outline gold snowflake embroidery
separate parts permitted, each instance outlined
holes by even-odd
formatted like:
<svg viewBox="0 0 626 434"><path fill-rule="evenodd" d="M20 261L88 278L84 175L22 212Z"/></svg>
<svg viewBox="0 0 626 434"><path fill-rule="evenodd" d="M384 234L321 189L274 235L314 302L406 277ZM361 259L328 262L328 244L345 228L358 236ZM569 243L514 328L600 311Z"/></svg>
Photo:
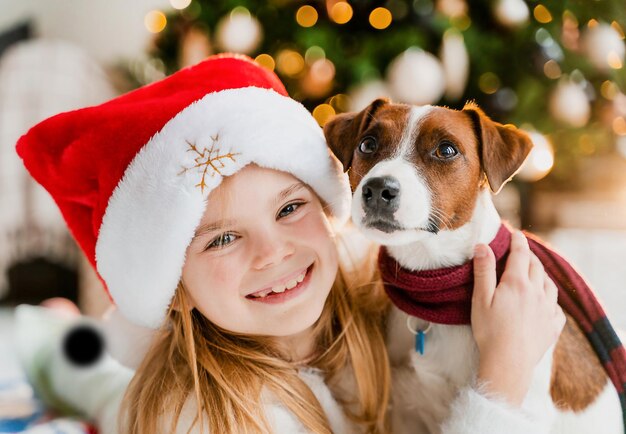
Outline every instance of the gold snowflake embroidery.
<svg viewBox="0 0 626 434"><path fill-rule="evenodd" d="M186 140L189 147L188 152L193 152L197 155L194 159L196 164L191 167L183 167L183 170L178 174L180 175L189 170L200 168L202 175L200 183L196 184L196 187L200 187L203 193L206 186L205 179L208 171L212 177L216 174L223 175L219 170L225 167L225 160L229 160L235 162L234 156L239 155L239 153L228 152L230 153L220 155L220 150L216 146L219 138L219 134L214 137L211 136L212 142L210 148L204 147L201 152L196 145Z"/></svg>

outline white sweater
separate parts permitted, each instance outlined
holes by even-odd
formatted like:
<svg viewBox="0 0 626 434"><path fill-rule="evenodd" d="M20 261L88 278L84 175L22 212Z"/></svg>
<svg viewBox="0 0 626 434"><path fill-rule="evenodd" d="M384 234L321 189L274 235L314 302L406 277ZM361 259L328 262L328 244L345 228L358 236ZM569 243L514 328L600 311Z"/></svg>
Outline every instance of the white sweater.
<svg viewBox="0 0 626 434"><path fill-rule="evenodd" d="M32 381L47 380L45 395L68 405L95 423L102 434L116 434L119 409L124 393L135 371L122 365L108 355L103 356L97 364L86 368L80 368L68 362L63 355L61 345L64 327L59 324L68 320L53 319L44 309L30 308L18 310L16 327L18 342L18 351L22 364ZM474 388L469 387L463 390L452 404L451 418L444 424L442 434L549 434L548 421L532 421L519 410L510 407L502 401L488 397ZM299 371L300 378L309 386L324 410L334 433L339 434L356 434L360 432L348 419L326 385L321 371L313 368L304 368ZM262 400L268 420L276 433L295 434L307 433L305 427L279 402L267 393ZM196 404L192 396L186 403L177 424L176 433L187 433L196 414ZM158 424L165 429L170 426L168 415ZM428 434L416 427L415 434ZM191 433L200 433L198 424ZM35 388L44 386L35 382Z"/></svg>

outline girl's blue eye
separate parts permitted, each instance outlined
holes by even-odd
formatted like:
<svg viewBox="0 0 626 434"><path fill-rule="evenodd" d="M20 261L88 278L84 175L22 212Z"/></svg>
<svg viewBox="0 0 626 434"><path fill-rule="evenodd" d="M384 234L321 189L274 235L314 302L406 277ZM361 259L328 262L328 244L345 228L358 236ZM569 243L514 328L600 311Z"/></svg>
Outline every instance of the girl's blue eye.
<svg viewBox="0 0 626 434"><path fill-rule="evenodd" d="M286 217L291 214L295 212L300 206L304 205L304 203L292 203L287 205L283 208L281 210L278 214L278 218L281 218Z"/></svg>
<svg viewBox="0 0 626 434"><path fill-rule="evenodd" d="M236 240L236 235L231 233L225 233L220 235L215 238L206 246L205 250L222 248L230 244Z"/></svg>

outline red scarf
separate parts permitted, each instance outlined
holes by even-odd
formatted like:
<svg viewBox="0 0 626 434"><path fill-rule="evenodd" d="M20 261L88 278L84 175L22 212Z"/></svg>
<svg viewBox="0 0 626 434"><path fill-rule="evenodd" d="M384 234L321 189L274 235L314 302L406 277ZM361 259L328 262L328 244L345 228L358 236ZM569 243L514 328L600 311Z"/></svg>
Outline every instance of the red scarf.
<svg viewBox="0 0 626 434"><path fill-rule="evenodd" d="M393 303L401 310L409 314L431 322L442 324L470 324L473 283L473 266L471 261L459 266L436 270L412 271L404 269L388 253L383 246L379 252L379 267L386 291ZM569 263L530 234L525 234L531 250L541 261L547 273L557 285L559 291L558 300L563 310L573 317L584 332L604 366L619 394L624 420L626 427L626 352L594 294L584 280ZM504 270L510 247L511 233L503 223L490 246L495 253L498 281Z"/></svg>
<svg viewBox="0 0 626 434"><path fill-rule="evenodd" d="M418 271L410 271L401 267L388 253L386 248L382 247L379 252L379 266L387 294L395 305L400 309L409 314L431 322L442 324L470 324L471 303L473 286L473 267L471 261L459 266L441 269ZM511 239L511 233L503 224L490 245L496 256L498 280L503 271Z"/></svg>

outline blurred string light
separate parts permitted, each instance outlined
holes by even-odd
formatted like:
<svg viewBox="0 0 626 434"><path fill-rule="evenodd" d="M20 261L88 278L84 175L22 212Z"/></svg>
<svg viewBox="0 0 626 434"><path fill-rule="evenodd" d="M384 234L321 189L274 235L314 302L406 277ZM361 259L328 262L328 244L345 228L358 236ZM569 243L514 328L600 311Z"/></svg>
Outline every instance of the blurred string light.
<svg viewBox="0 0 626 434"><path fill-rule="evenodd" d="M159 33L165 28L167 24L167 20L165 15L162 11L154 10L147 13L144 18L144 22L145 26L149 32L154 33Z"/></svg>
<svg viewBox="0 0 626 434"><path fill-rule="evenodd" d="M306 28L314 26L317 22L318 18L318 14L316 9L309 5L305 5L300 7L296 13L296 22L301 26Z"/></svg>
<svg viewBox="0 0 626 434"><path fill-rule="evenodd" d="M566 10L563 14L561 41L566 48L574 51L578 50L579 46L580 33L579 28L579 24L578 20L574 14L570 11Z"/></svg>
<svg viewBox="0 0 626 434"><path fill-rule="evenodd" d="M277 59L276 66L279 72L287 76L292 78L297 76L303 71L304 67L304 60L302 56L296 51L288 49L284 49L278 54Z"/></svg>
<svg viewBox="0 0 626 434"><path fill-rule="evenodd" d="M547 77L551 79L556 79L560 77L562 73L561 69L559 65L555 60L552 59L547 61L544 65L543 69L546 76Z"/></svg>
<svg viewBox="0 0 626 434"><path fill-rule="evenodd" d="M533 13L534 18L539 22L543 24L546 24L552 21L552 16L548 9L544 6L544 5L540 4L534 8Z"/></svg>
<svg viewBox="0 0 626 434"><path fill-rule="evenodd" d="M312 112L313 116L320 126L324 126L329 119L336 114L335 109L329 104L324 103L317 106Z"/></svg>
<svg viewBox="0 0 626 434"><path fill-rule="evenodd" d="M351 102L349 96L345 94L337 94L332 97L328 100L328 104L330 104L337 113L350 111Z"/></svg>
<svg viewBox="0 0 626 434"><path fill-rule="evenodd" d="M392 16L391 12L387 9L383 7L380 7L373 9L369 16L369 22L372 27L376 29L381 30L387 28L391 24L392 20Z"/></svg>
<svg viewBox="0 0 626 434"><path fill-rule="evenodd" d="M324 58L316 60L311 66L310 71L311 74L317 81L325 83L329 82L333 80L335 75L335 65L329 60Z"/></svg>
<svg viewBox="0 0 626 434"><path fill-rule="evenodd" d="M276 66L275 61L271 55L267 54L264 53L259 55L254 60L262 66L271 71L273 71L274 70Z"/></svg>
<svg viewBox="0 0 626 434"><path fill-rule="evenodd" d="M306 50L304 58L306 63L309 65L311 65L320 59L325 59L326 57L325 51L320 47L318 46L311 46Z"/></svg>
<svg viewBox="0 0 626 434"><path fill-rule="evenodd" d="M181 10L186 8L191 4L191 0L169 0L171 5L174 9Z"/></svg>
<svg viewBox="0 0 626 434"><path fill-rule="evenodd" d="M487 94L493 94L499 89L501 84L500 80L498 76L492 72L487 72L482 74L479 78L479 87L481 91Z"/></svg>
<svg viewBox="0 0 626 434"><path fill-rule="evenodd" d="M541 46L544 53L549 59L553 59L557 61L562 61L564 57L564 53L558 43L555 41L547 30L543 28L539 28L535 34L535 39L537 43Z"/></svg>
<svg viewBox="0 0 626 434"><path fill-rule="evenodd" d="M301 83L301 90L308 96L314 98L321 98L329 94L333 86L333 80L335 76L335 65L329 60L325 58L319 58L312 63L309 68Z"/></svg>
<svg viewBox="0 0 626 434"><path fill-rule="evenodd" d="M602 84L600 88L601 95L606 99L608 100L612 100L616 97L619 92L619 89L617 85L613 82L609 80L605 80Z"/></svg>
<svg viewBox="0 0 626 434"><path fill-rule="evenodd" d="M332 5L329 12L329 16L335 23L340 24L344 24L348 22L352 19L353 14L353 10L349 3L343 1L339 1Z"/></svg>

